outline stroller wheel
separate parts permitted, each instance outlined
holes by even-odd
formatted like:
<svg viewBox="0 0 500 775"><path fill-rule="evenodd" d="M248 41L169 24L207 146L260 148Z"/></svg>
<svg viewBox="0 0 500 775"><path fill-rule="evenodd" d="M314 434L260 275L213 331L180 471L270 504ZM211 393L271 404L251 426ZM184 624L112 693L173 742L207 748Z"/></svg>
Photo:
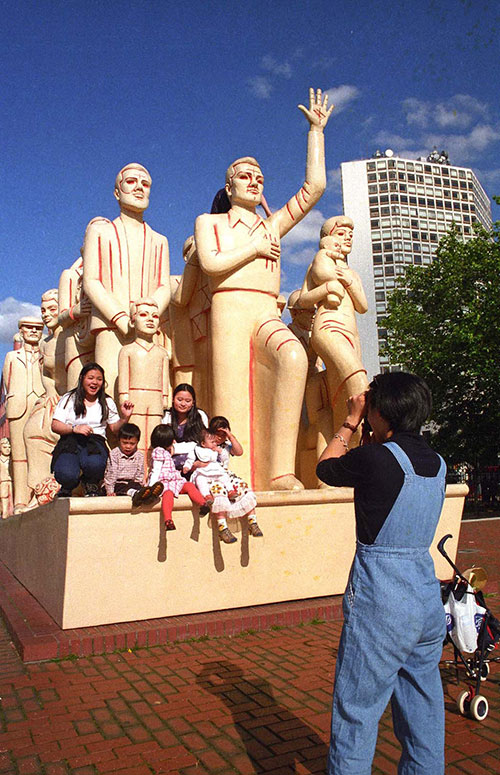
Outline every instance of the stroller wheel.
<svg viewBox="0 0 500 775"><path fill-rule="evenodd" d="M475 719L479 721L483 721L487 717L489 709L488 701L484 696L480 695L476 695L470 703L470 715Z"/></svg>
<svg viewBox="0 0 500 775"><path fill-rule="evenodd" d="M458 708L461 715L465 716L468 715L470 708L470 692L467 690L463 690L458 696L456 702Z"/></svg>
<svg viewBox="0 0 500 775"><path fill-rule="evenodd" d="M486 681L489 675L490 671L490 667L488 662L484 662L481 668L481 672L480 679L482 682Z"/></svg>

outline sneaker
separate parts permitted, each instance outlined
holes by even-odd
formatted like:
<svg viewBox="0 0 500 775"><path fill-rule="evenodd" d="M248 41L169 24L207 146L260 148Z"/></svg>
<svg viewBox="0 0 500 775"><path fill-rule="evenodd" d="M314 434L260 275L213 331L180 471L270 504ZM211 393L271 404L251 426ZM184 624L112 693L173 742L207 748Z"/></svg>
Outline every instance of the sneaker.
<svg viewBox="0 0 500 775"><path fill-rule="evenodd" d="M169 519L171 520L166 520L164 524L165 524L165 529L168 531L176 530L176 527L173 521L174 520Z"/></svg>
<svg viewBox="0 0 500 775"><path fill-rule="evenodd" d="M151 492L152 488L148 486L143 486L136 491L132 497L132 505L135 509L141 505L151 497Z"/></svg>
<svg viewBox="0 0 500 775"><path fill-rule="evenodd" d="M61 488L56 494L55 498L68 498L72 496L72 491L65 490Z"/></svg>
<svg viewBox="0 0 500 775"><path fill-rule="evenodd" d="M249 534L255 537L262 537L263 533L259 526L257 522L250 522L248 525L248 530Z"/></svg>
<svg viewBox="0 0 500 775"><path fill-rule="evenodd" d="M206 503L205 504L205 505L200 506L199 510L199 514L200 516L204 516L208 514L210 511L210 505Z"/></svg>
<svg viewBox="0 0 500 775"><path fill-rule="evenodd" d="M230 544L236 542L237 542L237 538L233 535L227 527L219 531L219 536L221 541L225 543Z"/></svg>

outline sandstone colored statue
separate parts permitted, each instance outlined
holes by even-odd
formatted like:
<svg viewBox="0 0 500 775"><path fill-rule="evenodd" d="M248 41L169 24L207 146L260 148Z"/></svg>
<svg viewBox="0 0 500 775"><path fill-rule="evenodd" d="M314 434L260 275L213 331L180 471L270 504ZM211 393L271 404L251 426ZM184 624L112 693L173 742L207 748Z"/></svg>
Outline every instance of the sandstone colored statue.
<svg viewBox="0 0 500 775"><path fill-rule="evenodd" d="M151 431L161 422L166 408L169 404L169 363L167 350L155 343L154 338L159 328L160 321L157 301L150 298L144 298L131 305L131 320L135 333L135 341L121 349L119 357L119 395L120 405L129 400L135 405L130 421L137 424L141 431L141 437L138 448L143 451L145 460L147 463L147 451L150 445Z"/></svg>
<svg viewBox="0 0 500 775"><path fill-rule="evenodd" d="M210 326L212 354L212 412L227 417L249 455L236 459L237 472L259 489L303 489L295 474L295 456L299 421L307 372L307 360L303 347L280 319L277 307L280 285L280 239L304 218L321 197L326 185L323 131L332 109L327 110L327 97L323 98L320 90L310 90L310 109L299 106L309 122L306 180L297 193L281 208L265 219L255 212L261 201L264 178L258 162L250 156L235 160L227 170L225 187L231 206L229 212L199 215L195 224L195 242L201 268L209 276L212 295Z"/></svg>
<svg viewBox="0 0 500 775"><path fill-rule="evenodd" d="M287 302L287 306L292 320L288 327L302 344L306 352L308 360L308 378L322 369L321 361L312 347L311 342L311 336L315 310L313 309L305 309L298 306L301 293L301 290L295 290L290 295Z"/></svg>
<svg viewBox="0 0 500 775"><path fill-rule="evenodd" d="M64 366L64 342L58 340L62 329L58 322L59 310L57 289L50 289L41 296L41 318L50 333L40 342L40 353L42 357L42 381L45 391L44 395L37 400L32 409L23 431L28 463L28 486L30 493L29 506L34 506L38 503L35 493L36 487L49 476L53 449L59 438L51 429L52 417L56 405L66 386L66 374Z"/></svg>
<svg viewBox="0 0 500 775"><path fill-rule="evenodd" d="M3 369L3 377L6 393L6 415L9 422L10 439L12 451L12 471L14 487L14 510L17 514L26 508L30 499L30 491L28 487L27 455L23 433L24 427L35 403L45 392L42 380L42 358L39 348L39 344L43 330L43 321L36 318L24 317L18 323L20 333L23 339L23 346L18 350L8 352L5 358Z"/></svg>
<svg viewBox="0 0 500 775"><path fill-rule="evenodd" d="M11 460L11 445L9 439L5 437L0 439L0 516L5 519L12 514L13 506L13 493L11 472L10 468Z"/></svg>
<svg viewBox="0 0 500 775"><path fill-rule="evenodd" d="M359 275L347 265L347 257L351 250L354 224L347 216L336 216L327 220L321 229L319 250L307 271L298 305L307 309L316 309L311 339L312 347L325 364L326 371L313 379L325 382L330 410L326 414L318 408L318 417L311 416L313 403L308 396L307 403L310 423L320 425L317 445L319 455L333 434L333 429L340 425L345 414L346 401L349 396L361 393L368 387L366 372L363 366L355 313L367 312L367 302ZM317 396L324 395L324 386L318 384L313 391ZM359 431L354 437L353 447L359 440Z"/></svg>
<svg viewBox="0 0 500 775"><path fill-rule="evenodd" d="M131 342L133 338L129 317L130 305L140 298L151 297L157 302L160 315L165 311L170 301L169 258L168 243L166 237L152 230L143 220L144 212L149 204L151 176L141 164L131 163L122 168L116 177L114 193L120 207L120 216L113 221L103 218L94 218L87 227L83 249L83 288L92 304L91 330L95 337L95 360L105 368L108 393L116 398L116 382L118 371L118 357L121 347Z"/></svg>
<svg viewBox="0 0 500 775"><path fill-rule="evenodd" d="M90 333L91 304L82 287L83 260L80 256L70 268L63 270L59 280L59 325L63 328L59 335L61 345L61 349L64 354L64 361L66 373L66 384L63 393L72 389L76 386L81 369L86 363L94 362L94 336Z"/></svg>

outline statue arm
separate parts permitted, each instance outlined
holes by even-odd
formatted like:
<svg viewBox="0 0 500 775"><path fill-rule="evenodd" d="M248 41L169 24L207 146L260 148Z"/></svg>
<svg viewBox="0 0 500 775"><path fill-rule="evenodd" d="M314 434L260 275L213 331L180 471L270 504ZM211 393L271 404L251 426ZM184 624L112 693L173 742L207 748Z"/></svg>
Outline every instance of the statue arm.
<svg viewBox="0 0 500 775"><path fill-rule="evenodd" d="M363 314L367 312L368 308L368 304L361 280L361 279L356 271L349 269L346 273L346 280L339 280L341 281L352 300L354 308L359 314Z"/></svg>
<svg viewBox="0 0 500 775"><path fill-rule="evenodd" d="M282 237L304 218L307 214L317 203L325 191L326 185L326 175L324 141L324 130L333 109L333 105L328 109L328 95L323 98L320 88L315 92L310 88L309 109L302 105L298 106L310 123L308 138L305 181L297 193L288 201L286 205L272 216L278 220L280 237Z"/></svg>
<svg viewBox="0 0 500 775"><path fill-rule="evenodd" d="M89 224L86 231L82 255L83 259L83 287L89 299L103 316L109 325L115 325L124 335L128 335L129 325L129 309L125 310L122 303L113 296L105 287L100 278L102 255L102 243L108 241L106 236L102 232L102 223L98 221Z"/></svg>
<svg viewBox="0 0 500 775"><path fill-rule="evenodd" d="M72 269L66 269L61 274L58 291L59 309L58 324L65 328L67 328L80 318L91 314L91 305L86 295L82 293L79 302L76 303L77 293L81 280L77 272Z"/></svg>
<svg viewBox="0 0 500 775"><path fill-rule="evenodd" d="M204 214L198 217L195 222L195 239L198 255L199 263L204 272L209 275L218 275L227 273L249 263L259 256L265 255L274 249L264 235L250 233L248 241L243 244L228 250L221 250L219 239L219 220L217 216ZM277 252L275 259L279 258L279 246L277 246ZM272 255L267 256L273 260Z"/></svg>
<svg viewBox="0 0 500 775"><path fill-rule="evenodd" d="M162 395L163 409L166 409L169 405L170 384L169 373L169 361L167 355L163 358L162 369Z"/></svg>
<svg viewBox="0 0 500 775"><path fill-rule="evenodd" d="M167 308L171 299L170 277L169 256L169 250L167 238L161 237L162 257L158 286L155 291L151 294L152 298L158 303L160 317Z"/></svg>
<svg viewBox="0 0 500 775"><path fill-rule="evenodd" d="M190 303L195 289L200 270L196 252L189 256L179 283L175 291L172 296L172 303L178 306L185 307Z"/></svg>
<svg viewBox="0 0 500 775"><path fill-rule="evenodd" d="M118 359L118 383L119 399L120 403L128 401L130 397L129 393L130 389L130 357L127 351L128 346L124 346L120 351Z"/></svg>

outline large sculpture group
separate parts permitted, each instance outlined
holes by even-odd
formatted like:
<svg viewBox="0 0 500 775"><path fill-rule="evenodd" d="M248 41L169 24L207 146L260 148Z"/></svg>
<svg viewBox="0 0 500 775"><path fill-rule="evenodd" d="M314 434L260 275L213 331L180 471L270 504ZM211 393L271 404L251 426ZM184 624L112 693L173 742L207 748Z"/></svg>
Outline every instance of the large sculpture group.
<svg viewBox="0 0 500 775"><path fill-rule="evenodd" d="M181 277L170 277L168 239L150 228L142 219L150 199L151 175L140 163L127 164L116 176L114 194L121 210L114 222L100 216L89 223L80 257L60 276L59 287L42 295L42 319L20 319L21 348L7 354L3 372L12 456L14 509L17 513L39 502L40 485L49 474L51 452L57 440L50 428L53 409L60 395L75 386L82 365L95 360L105 369L108 394L134 403L133 421L140 426L145 451L152 428L160 422L175 384L189 381L197 390L198 404L211 413L228 417L247 454L235 459L237 472L259 489L291 490L303 488L296 466L298 437L302 419L301 445L319 449L332 432L337 406L342 413L347 395L362 391L368 382L362 364L355 314L366 312L366 301L358 275L346 265L352 242L353 222L342 215L328 220L321 229L319 250L307 271L303 287L290 296L291 326L284 325L278 309L281 239L316 205L326 187L323 131L331 112L320 91L311 90L309 108L298 106L309 122L306 174L302 188L282 207L263 219L255 209L261 204L264 178L258 162L253 157L240 157L227 168L225 189L229 205L196 218L194 234L184 245L185 270ZM7 444L0 447L2 517L12 510ZM44 323L50 333L41 340Z"/></svg>

